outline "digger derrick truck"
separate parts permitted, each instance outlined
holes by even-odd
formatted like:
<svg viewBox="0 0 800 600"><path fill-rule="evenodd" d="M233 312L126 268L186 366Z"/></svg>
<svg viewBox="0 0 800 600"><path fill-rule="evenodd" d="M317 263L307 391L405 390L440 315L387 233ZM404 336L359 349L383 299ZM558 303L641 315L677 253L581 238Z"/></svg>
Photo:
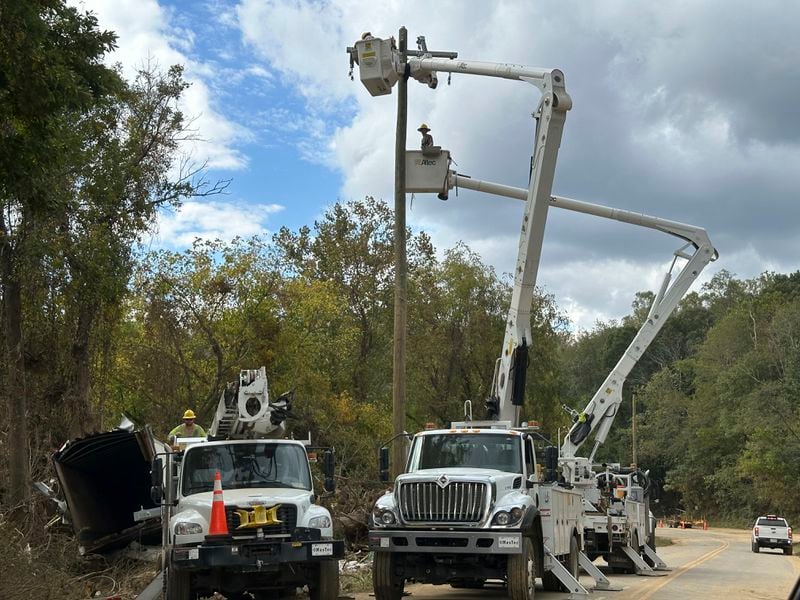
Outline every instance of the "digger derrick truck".
<svg viewBox="0 0 800 600"><path fill-rule="evenodd" d="M502 350L496 366L490 401L494 419L482 422L472 421L470 408L466 421L447 428L417 433L413 439L404 474L397 476L393 488L377 500L372 513L368 544L374 552L373 581L376 600L400 600L406 581L481 588L488 579L505 582L511 600L531 600L539 577L546 589L568 591L572 597L586 597L589 593L577 580L582 548L582 498L580 492L557 483L557 447L546 449L547 467L538 464L534 443L536 432L518 422L523 401L528 347L531 341L531 307L556 159L566 115L572 104L561 71L504 64L457 60L427 50L423 37L418 39L419 52L408 52L409 62L404 66L392 41L366 35L349 50L352 66L358 64L360 80L372 95L387 95L399 77L411 77L435 89L438 71L497 77L530 83L542 94L536 113L535 139L513 290ZM406 192L438 192L441 199L447 199L449 152L443 150L439 156L406 151ZM388 480L388 447L381 448L382 479Z"/></svg>
<svg viewBox="0 0 800 600"><path fill-rule="evenodd" d="M228 385L220 400L208 438L177 439L175 444L183 450L159 455L153 462L153 497L162 505L163 539L163 580L166 600L183 600L209 596L216 592L226 594L248 594L257 599L307 586L312 600L335 600L338 596L339 579L338 560L344 553L343 541L334 539L331 513L317 502L308 456L309 442L284 438L284 422L291 409L291 394L270 401L266 373L263 367L258 370L242 370L237 382ZM325 490L333 492L333 452L324 450ZM220 480L223 500L216 507L215 477Z"/></svg>

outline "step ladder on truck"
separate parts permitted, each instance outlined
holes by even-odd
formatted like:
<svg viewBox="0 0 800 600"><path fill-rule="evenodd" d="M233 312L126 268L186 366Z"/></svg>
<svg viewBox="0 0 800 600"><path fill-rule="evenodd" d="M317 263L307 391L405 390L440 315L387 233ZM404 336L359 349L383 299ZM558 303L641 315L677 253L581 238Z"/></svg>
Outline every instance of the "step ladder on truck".
<svg viewBox="0 0 800 600"><path fill-rule="evenodd" d="M374 551L373 580L376 600L400 600L406 581L437 584L448 583L454 587L482 587L488 579L505 582L511 600L531 600L538 578L546 588L568 592L571 598L585 598L589 593L577 580L583 542L581 493L557 482L557 447L549 449L549 468L538 465L534 442L537 432L520 423L531 330L531 307L556 159L566 115L571 106L562 71L503 64L436 58L426 51L423 42L402 73L394 41L367 36L350 49L351 63L359 65L359 77L373 96L388 94L399 76L407 75L434 88L438 71L499 77L533 84L541 94L536 113L535 141L511 302L502 350L497 362L490 403L496 408L493 420L475 422L467 410L467 420L446 429L431 429L414 435L406 471L395 480L393 490L381 497L374 506L369 536L370 548ZM407 173L406 192L447 194L449 156L446 150L435 156L412 151L406 154ZM381 451L383 467L388 461L388 448Z"/></svg>
<svg viewBox="0 0 800 600"><path fill-rule="evenodd" d="M336 600L339 589L338 560L345 554L343 541L334 538L332 518L328 509L318 504L309 459L310 442L285 438L285 421L291 410L291 393L270 400L265 367L256 370L242 370L237 381L225 387L207 438L176 439L177 451L158 455L152 465L152 498L162 506L163 540L163 579L165 600L181 600L223 594L248 594L255 599L271 597L276 593L292 593L299 587L307 586L312 600ZM325 491L334 492L334 457L332 449L322 449Z"/></svg>

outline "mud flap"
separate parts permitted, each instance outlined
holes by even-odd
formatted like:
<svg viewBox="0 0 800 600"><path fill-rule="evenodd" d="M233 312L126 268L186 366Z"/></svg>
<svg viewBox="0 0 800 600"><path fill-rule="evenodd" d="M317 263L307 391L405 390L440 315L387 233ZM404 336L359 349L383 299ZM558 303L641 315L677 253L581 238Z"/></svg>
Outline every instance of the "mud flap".
<svg viewBox="0 0 800 600"><path fill-rule="evenodd" d="M645 544L644 547L644 554L652 561L654 565L652 568L657 571L672 571L667 565L649 545Z"/></svg>
<svg viewBox="0 0 800 600"><path fill-rule="evenodd" d="M544 565L545 571L552 572L557 578L570 592L567 598L570 600L579 600L588 598L589 593L572 575L567 569L552 553L545 545L544 547L545 556ZM582 553L578 553L580 565L580 558Z"/></svg>
<svg viewBox="0 0 800 600"><path fill-rule="evenodd" d="M612 586L610 582L585 553L579 551L578 558L580 567L595 580L595 586L592 591L621 591L623 588Z"/></svg>
<svg viewBox="0 0 800 600"><path fill-rule="evenodd" d="M656 577L661 576L666 576L666 572L657 572L652 569L632 547L626 545L621 547L621 549L624 553L633 563L636 570L636 574L640 576L652 576Z"/></svg>

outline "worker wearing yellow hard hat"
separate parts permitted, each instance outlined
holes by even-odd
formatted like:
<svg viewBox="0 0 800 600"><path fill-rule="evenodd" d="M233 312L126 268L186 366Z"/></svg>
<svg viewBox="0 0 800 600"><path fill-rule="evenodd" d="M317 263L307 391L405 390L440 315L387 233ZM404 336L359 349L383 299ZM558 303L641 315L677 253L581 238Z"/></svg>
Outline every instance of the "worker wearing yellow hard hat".
<svg viewBox="0 0 800 600"><path fill-rule="evenodd" d="M183 422L174 428L169 433L169 440L172 444L178 438L201 437L205 437L206 433L203 428L195 423L196 416L193 410L187 409L182 416Z"/></svg>

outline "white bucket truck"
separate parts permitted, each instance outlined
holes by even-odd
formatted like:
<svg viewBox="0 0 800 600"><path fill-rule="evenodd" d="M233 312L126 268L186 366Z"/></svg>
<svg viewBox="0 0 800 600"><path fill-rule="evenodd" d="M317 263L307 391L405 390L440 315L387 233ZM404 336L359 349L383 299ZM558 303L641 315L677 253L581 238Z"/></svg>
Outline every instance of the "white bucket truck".
<svg viewBox="0 0 800 600"><path fill-rule="evenodd" d="M414 436L405 472L396 479L393 489L380 498L374 507L369 537L370 547L374 552L373 580L376 600L400 600L406 581L452 585L456 587L481 587L488 579L503 582L512 600L531 600L538 578L546 588L567 591L571 597L585 597L589 592L577 581L582 544L582 495L557 481L557 447L546 449L546 468L538 466L534 445L535 431L520 425L520 410L524 401L526 368L531 337L531 307L557 155L566 114L572 105L561 70L458 60L427 51L423 37L418 40L420 52L409 52L406 65L392 42L366 35L350 49L351 64L358 64L360 79L372 95L387 95L399 77L411 77L435 89L438 71L504 78L533 84L542 95L535 113L535 139L511 303L501 355L497 361L489 406L494 420L483 422L468 420L445 429L425 431ZM406 192L437 192L442 200L447 198L449 157L445 149L436 156L424 151L407 153ZM388 449L382 449L383 472L387 473Z"/></svg>

